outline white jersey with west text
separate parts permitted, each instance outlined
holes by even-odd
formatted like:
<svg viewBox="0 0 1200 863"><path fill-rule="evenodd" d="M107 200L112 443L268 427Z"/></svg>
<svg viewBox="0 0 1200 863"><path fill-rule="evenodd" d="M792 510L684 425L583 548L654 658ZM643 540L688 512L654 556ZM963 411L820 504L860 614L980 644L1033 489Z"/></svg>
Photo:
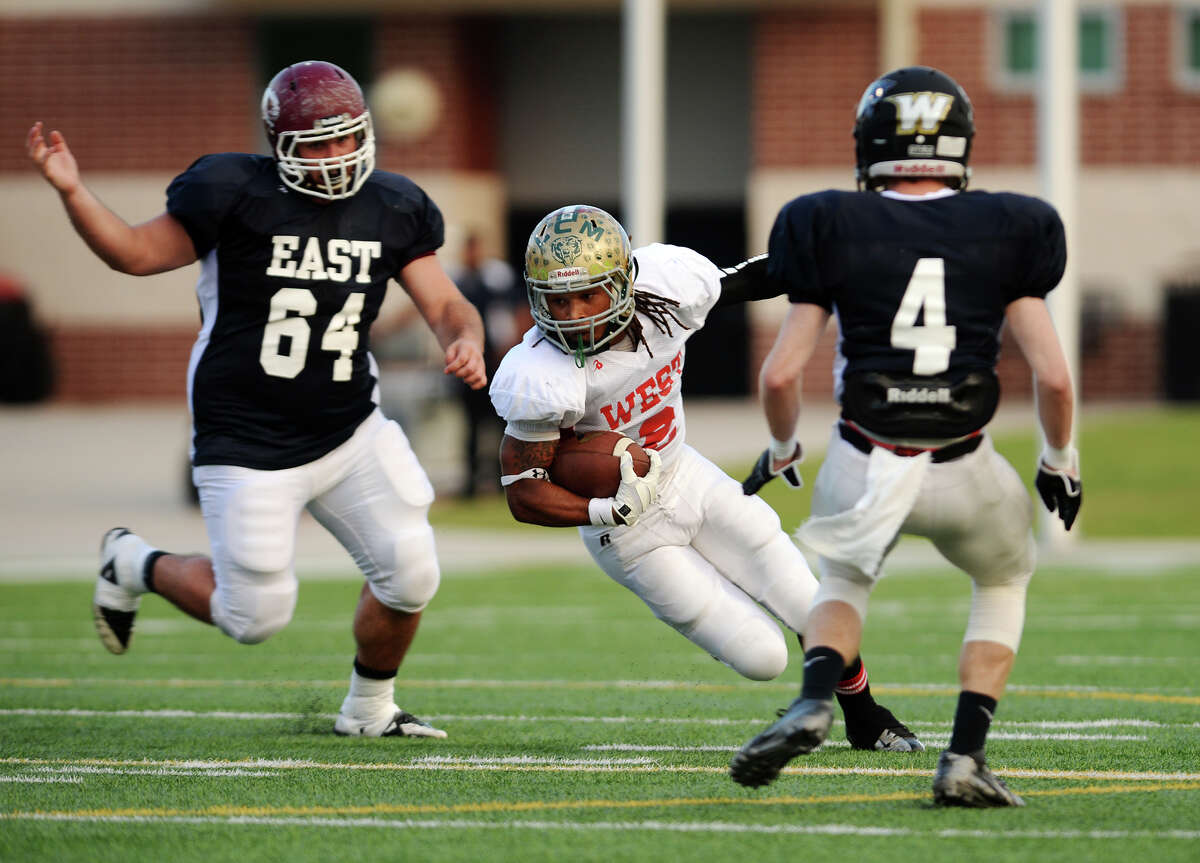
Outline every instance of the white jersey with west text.
<svg viewBox="0 0 1200 863"><path fill-rule="evenodd" d="M197 288L202 325L189 365L189 397L193 419L193 464L230 465L275 471L308 463L342 445L375 407L377 376L368 348L367 331L377 315L388 284L412 260L435 251L443 242L443 222L438 208L419 187L405 177L375 170L357 195L328 203L287 190L279 180L273 158L231 153L203 156L169 185L166 210L186 228L202 265Z"/></svg>
<svg viewBox="0 0 1200 863"><path fill-rule="evenodd" d="M577 366L574 358L544 339L538 327L531 328L502 361L489 391L497 411L510 425L510 434L514 424L585 431L617 430L643 447L659 450L665 469L673 464L684 441L686 429L681 390L686 340L702 324L719 297L722 271L702 255L687 248L654 243L634 251L637 266L634 291L652 293L680 303L672 312L683 326L670 322L670 332L660 331L649 319L641 318L646 343L635 351L610 349L586 358L583 368Z"/></svg>

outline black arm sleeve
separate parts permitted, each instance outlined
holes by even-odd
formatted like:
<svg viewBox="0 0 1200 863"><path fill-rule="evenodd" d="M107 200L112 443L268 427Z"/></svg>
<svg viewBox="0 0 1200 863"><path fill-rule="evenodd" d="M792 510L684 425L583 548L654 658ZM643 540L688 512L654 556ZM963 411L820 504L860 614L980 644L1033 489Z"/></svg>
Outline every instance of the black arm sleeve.
<svg viewBox="0 0 1200 863"><path fill-rule="evenodd" d="M724 274L721 279L721 294L713 309L725 307L744 302L767 299L784 293L783 288L767 278L767 255L763 254L749 259L731 268L723 268Z"/></svg>

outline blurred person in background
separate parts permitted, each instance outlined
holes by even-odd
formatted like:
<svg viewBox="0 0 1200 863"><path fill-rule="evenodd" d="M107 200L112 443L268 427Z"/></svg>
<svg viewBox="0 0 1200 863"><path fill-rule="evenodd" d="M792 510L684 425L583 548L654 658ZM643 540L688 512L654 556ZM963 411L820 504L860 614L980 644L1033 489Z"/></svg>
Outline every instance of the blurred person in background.
<svg viewBox="0 0 1200 863"><path fill-rule="evenodd" d="M472 231L464 242L461 265L450 268L450 274L461 292L480 314L485 326L485 359L487 372L490 377L505 354L519 339L522 332L533 324L512 267L503 260L485 255L481 237ZM484 484L492 491L499 491L498 451L503 432L503 425L492 406L487 391L461 384L457 387L465 421L464 460L465 477L460 493L463 498L474 498Z"/></svg>
<svg viewBox="0 0 1200 863"><path fill-rule="evenodd" d="M491 399L507 424L501 451L502 481L512 513L519 521L553 527L576 525L589 554L610 579L636 594L657 617L714 658L748 679L771 680L784 672L788 659L788 644L774 618L800 637L818 584L800 551L782 530L777 513L759 497L744 495L740 484L687 444L682 385L687 341L715 308L771 297L775 288L766 281L764 256L725 271L692 249L657 243L633 250L623 227L606 211L574 204L545 215L528 238L525 277L534 326L504 358L491 385ZM647 475L638 478L628 451L623 456L622 479L614 497L583 497L555 483L551 470L562 433L614 430L644 448L652 461ZM871 695L866 667L856 656L838 680L838 699L844 713L848 741L854 749L913 752L925 749L915 735ZM798 483L795 464L780 469Z"/></svg>
<svg viewBox="0 0 1200 863"><path fill-rule="evenodd" d="M960 693L949 746L940 755L933 785L934 803L967 807L1021 806L1024 802L987 768L985 739L1015 659L1024 624L1026 589L1035 567L1031 501L1017 472L995 451L985 429L999 403L997 364L1001 327L1007 322L1034 372L1038 414L1046 443L1036 472L1036 489L1069 531L1081 504L1078 455L1071 442L1074 408L1072 377L1044 298L1060 282L1067 258L1063 224L1051 205L1029 196L966 190L974 126L971 102L955 81L932 67L909 67L888 73L868 86L855 112L858 192L827 191L802 196L785 205L774 223L768 250L769 277L789 296L791 307L760 373L760 390L771 437L767 471L746 489L757 488L801 452L795 436L803 372L832 314L840 325L835 391L842 410L816 481L812 517L799 530L800 541L819 553L820 583L808 623L803 690L781 719L743 746L730 765L733 780L750 787L768 784L791 758L817 748L829 732L834 691L846 661L858 654L870 594L900 533L928 537L947 560L971 576L974 591L959 661Z"/></svg>
<svg viewBox="0 0 1200 863"><path fill-rule="evenodd" d="M142 594L153 592L244 644L260 643L289 623L297 600L295 545L298 518L305 507L346 548L365 577L352 624L357 648L349 688L333 727L339 735L442 737L446 734L395 705L394 678L441 578L428 514L434 491L399 425L384 418L376 406L377 372L367 337L391 278L409 294L444 350L445 371L477 390L485 386L482 321L442 269L435 252L443 243L443 218L433 201L407 177L375 170L371 116L355 79L332 63L309 61L289 65L273 78L262 96L262 115L273 156L226 153L203 156L169 184L165 213L133 227L102 204L85 185L63 134L34 125L27 136L28 155L60 197L74 227L93 252L115 270L134 275L161 273L201 261L197 291L203 323L188 366L193 469L212 556L168 554L125 528L112 528L103 538L92 611L104 647L117 654L127 651Z"/></svg>
<svg viewBox="0 0 1200 863"><path fill-rule="evenodd" d="M36 318L32 302L23 286L14 278L0 273L0 403L15 404L30 404L49 398L54 388L54 366L47 334Z"/></svg>

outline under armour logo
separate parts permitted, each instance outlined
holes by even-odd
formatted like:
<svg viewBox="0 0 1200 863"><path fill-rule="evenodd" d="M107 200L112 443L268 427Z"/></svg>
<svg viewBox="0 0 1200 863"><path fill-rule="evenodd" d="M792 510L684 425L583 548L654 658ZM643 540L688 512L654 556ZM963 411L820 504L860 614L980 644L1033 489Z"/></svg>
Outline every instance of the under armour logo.
<svg viewBox="0 0 1200 863"><path fill-rule="evenodd" d="M595 359L594 363L594 367L597 371L598 370L604 367L601 361Z"/></svg>
<svg viewBox="0 0 1200 863"><path fill-rule="evenodd" d="M604 533L600 538L600 546L603 547L611 544L611 535L608 533Z"/></svg>

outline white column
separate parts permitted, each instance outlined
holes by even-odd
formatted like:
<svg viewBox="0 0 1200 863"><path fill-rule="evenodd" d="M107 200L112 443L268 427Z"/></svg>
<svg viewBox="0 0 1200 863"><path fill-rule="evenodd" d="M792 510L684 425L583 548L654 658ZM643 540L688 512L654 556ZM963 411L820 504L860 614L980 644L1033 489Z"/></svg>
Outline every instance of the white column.
<svg viewBox="0 0 1200 863"><path fill-rule="evenodd" d="M1079 160L1079 100L1078 77L1079 61L1077 0L1039 0L1038 35L1038 53L1039 83L1037 105L1037 156L1042 196L1056 207L1065 226L1068 250L1068 262L1062 281L1048 297L1048 305L1070 366L1076 391L1076 415L1075 438L1078 439L1078 415L1080 378L1079 345L1079 291L1074 261L1078 253L1077 212ZM1080 523L1068 534L1057 515L1051 514L1038 502L1042 543L1050 548L1069 544L1078 534ZM1086 519L1086 508L1080 513L1080 522Z"/></svg>
<svg viewBox="0 0 1200 863"><path fill-rule="evenodd" d="M663 240L665 231L665 184L664 173L665 151L665 8L663 0L623 0L622 36L623 52L622 75L622 139L621 194L624 223L635 247Z"/></svg>

